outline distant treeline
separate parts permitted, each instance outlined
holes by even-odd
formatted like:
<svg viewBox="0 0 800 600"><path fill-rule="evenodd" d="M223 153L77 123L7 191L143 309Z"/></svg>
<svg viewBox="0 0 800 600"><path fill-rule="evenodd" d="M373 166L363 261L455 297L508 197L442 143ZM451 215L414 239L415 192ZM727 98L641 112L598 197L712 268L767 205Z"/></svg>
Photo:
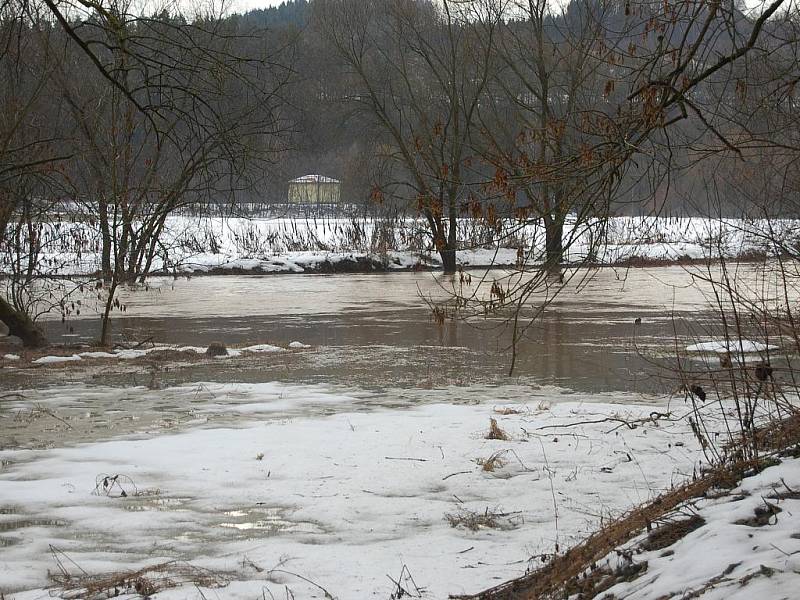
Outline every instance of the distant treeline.
<svg viewBox="0 0 800 600"><path fill-rule="evenodd" d="M287 182L296 176L317 173L342 180L342 197L356 204L374 201L374 190L387 180L408 175L391 168L392 139L365 112L359 89L347 67L325 39L314 19L315 1L289 0L277 6L230 17L239 27L265 29L264 35L293 41L293 79L285 95L294 126L285 152L248 199L255 201L281 202L286 198ZM756 76L758 61L752 61L748 73L727 73L730 85L718 79L701 83L692 95L706 105L720 100L730 102L735 108L712 114L713 119L720 118L716 129L710 129L699 114L684 106L686 118L674 127L672 143L656 150L664 153L632 163L611 203L612 213L633 215L660 214L687 216L717 214L724 216L763 216L765 210L776 216L796 216L796 206L780 191L785 155L778 158L779 167L771 174L771 183L762 181L770 169L769 147L727 153L719 132L731 126L730 114L752 99L743 98L741 79ZM601 3L590 0L572 0L562 11L549 14L544 19L546 35L555 44L569 44L585 24L587 7L603 5L603 28L608 32L625 31L627 38L612 40L619 49L626 49L646 36L646 25L635 30L625 28L631 4L623 0ZM702 21L694 21L683 29L679 23L669 33L674 44L691 45L700 35ZM749 32L751 20L734 8L730 18L736 36L743 37ZM731 50L731 43L728 37L715 33L712 54ZM507 17L508 27L524 34L527 24L524 14ZM777 20L771 24L773 36L790 36L793 25ZM752 116L757 128L770 127L775 116L761 112ZM472 182L491 179L494 170L489 166L483 171L473 169ZM742 186L743 175L760 180L760 192ZM609 77L619 91L625 89L619 72ZM529 124L521 120L510 127L518 133ZM659 162L669 166L669 173L657 172ZM658 36L651 36L651 44L664 43ZM790 80L792 68L781 74ZM786 101L797 97L792 89ZM508 205L497 209L508 213ZM386 39L387 48L395 42ZM753 88L761 82L752 81Z"/></svg>

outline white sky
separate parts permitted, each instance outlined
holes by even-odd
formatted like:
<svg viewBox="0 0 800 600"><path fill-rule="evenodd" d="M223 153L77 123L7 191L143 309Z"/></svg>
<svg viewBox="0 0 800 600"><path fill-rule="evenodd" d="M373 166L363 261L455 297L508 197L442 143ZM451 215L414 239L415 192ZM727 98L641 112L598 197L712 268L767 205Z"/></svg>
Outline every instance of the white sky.
<svg viewBox="0 0 800 600"><path fill-rule="evenodd" d="M283 0L210 0L217 6L221 1L226 8L225 13L244 13L250 10L280 5ZM770 4L772 0L742 0L745 6L756 13L760 12L766 5ZM147 3L154 2L160 6L166 4L177 3L190 6L194 2L198 2L202 4L207 0L143 0ZM558 4L566 4L570 0L552 0ZM794 0L787 0L787 6L792 4Z"/></svg>
<svg viewBox="0 0 800 600"><path fill-rule="evenodd" d="M266 8L281 4L282 0L229 0L230 12L243 13L253 9Z"/></svg>

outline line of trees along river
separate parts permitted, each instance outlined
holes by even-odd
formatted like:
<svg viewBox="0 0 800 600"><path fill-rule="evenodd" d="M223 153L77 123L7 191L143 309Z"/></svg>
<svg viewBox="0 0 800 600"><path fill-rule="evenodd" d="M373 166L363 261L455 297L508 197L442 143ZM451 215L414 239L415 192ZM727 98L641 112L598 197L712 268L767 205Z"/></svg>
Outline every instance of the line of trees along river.
<svg viewBox="0 0 800 600"><path fill-rule="evenodd" d="M232 16L209 4L187 15L116 0L11 0L0 7L0 241L12 277L0 304L0 318L30 345L43 342L28 314L41 288L39 224L57 202L85 203L84 219L100 231L102 262L98 283L106 304L102 341L108 341L107 323L119 285L148 275L167 216L190 205L236 206L236 202L283 201L287 179L313 171L341 179L347 200L420 214L446 271L456 270L456 218L467 214L493 227L501 215L513 215L521 228L534 220L546 229L544 255L529 258L556 272L571 239L563 234L568 214L580 228L600 228L592 238L602 242L602 222L619 211L794 215L798 181L798 13L794 2L775 0L750 11L734 2L615 0L575 0L564 6L543 1L313 0Z"/></svg>

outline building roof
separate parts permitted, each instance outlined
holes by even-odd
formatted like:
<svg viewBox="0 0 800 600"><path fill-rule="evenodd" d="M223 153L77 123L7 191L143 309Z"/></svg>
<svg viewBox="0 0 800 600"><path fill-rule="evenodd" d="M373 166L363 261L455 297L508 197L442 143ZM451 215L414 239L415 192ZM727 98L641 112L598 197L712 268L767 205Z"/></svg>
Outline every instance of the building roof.
<svg viewBox="0 0 800 600"><path fill-rule="evenodd" d="M321 175L315 174L308 174L310 175L305 175L292 180L288 183L340 183L338 180Z"/></svg>

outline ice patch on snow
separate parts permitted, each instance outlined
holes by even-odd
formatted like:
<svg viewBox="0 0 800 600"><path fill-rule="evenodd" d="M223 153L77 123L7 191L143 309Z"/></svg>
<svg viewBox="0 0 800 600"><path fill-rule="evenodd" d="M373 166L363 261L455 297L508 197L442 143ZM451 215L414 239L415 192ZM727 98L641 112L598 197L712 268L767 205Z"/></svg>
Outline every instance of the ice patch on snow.
<svg viewBox="0 0 800 600"><path fill-rule="evenodd" d="M32 363L37 364L53 364L58 363L79 361L82 360L81 356L74 354L70 356L47 356L41 357L32 361Z"/></svg>
<svg viewBox="0 0 800 600"><path fill-rule="evenodd" d="M278 346L267 344L259 344L242 348L239 350L246 352L255 353L259 353L282 352L286 350Z"/></svg>
<svg viewBox="0 0 800 600"><path fill-rule="evenodd" d="M695 344L686 347L686 351L691 352L709 352L726 354L731 352L736 353L750 353L763 352L769 350L778 350L777 346L765 344L749 340L712 340L712 341Z"/></svg>

